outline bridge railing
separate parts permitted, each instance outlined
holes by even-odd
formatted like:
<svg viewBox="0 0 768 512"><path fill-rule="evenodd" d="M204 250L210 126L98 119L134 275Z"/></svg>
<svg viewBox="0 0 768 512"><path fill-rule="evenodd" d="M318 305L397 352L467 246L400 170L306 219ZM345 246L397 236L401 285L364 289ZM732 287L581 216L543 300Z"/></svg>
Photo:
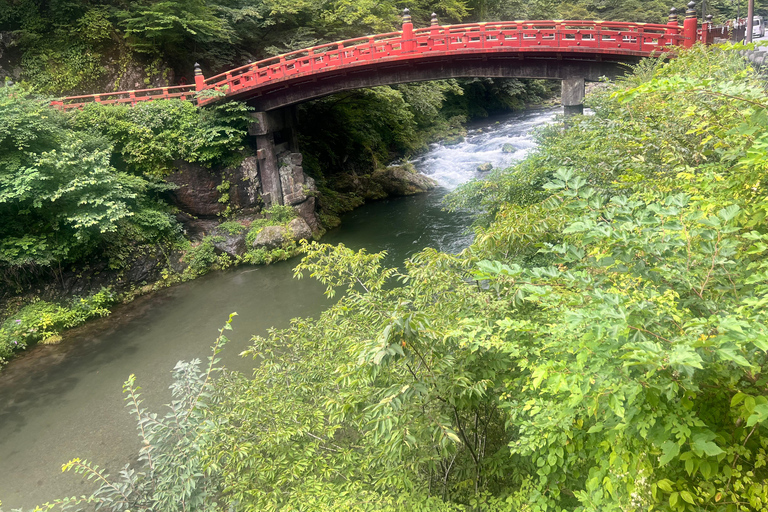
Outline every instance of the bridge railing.
<svg viewBox="0 0 768 512"><path fill-rule="evenodd" d="M507 49L534 50L538 48L549 51L554 48L572 51L580 49L610 50L614 49L622 51L631 50L649 54L672 45L682 44L683 36L676 32L671 34L668 25L576 20L574 21L534 21L487 23L425 28L415 30L416 52L445 51L465 49Z"/></svg>
<svg viewBox="0 0 768 512"><path fill-rule="evenodd" d="M228 94L293 77L341 67L363 64L371 61L398 60L431 54L482 51L547 51L590 52L651 55L683 43L683 36L676 24L672 31L669 25L578 20L574 21L557 21L541 20L537 21L482 23L430 27L413 30L412 39L406 39L403 32L395 32L325 44L252 63L206 79L201 83L202 88L221 90ZM204 99L198 103L205 104L216 99Z"/></svg>
<svg viewBox="0 0 768 512"><path fill-rule="evenodd" d="M53 101L51 105L64 110L68 110L76 108L81 108L86 105L94 103L103 104L129 104L134 106L138 103L162 99L170 99L177 98L183 100L194 100L197 93L195 85L190 85L176 86L157 88L94 94L68 97Z"/></svg>
<svg viewBox="0 0 768 512"><path fill-rule="evenodd" d="M711 19L697 32L695 13L690 2L684 25L678 25L676 11L672 8L668 24L657 24L580 20L541 20L476 23L440 26L434 14L431 26L414 30L407 9L403 19L403 30L324 44L251 63L205 79L197 64L195 70L195 84L182 86L69 97L53 102L55 106L64 109L78 108L89 103L121 103L134 105L140 102L172 98L195 99L195 94L205 90L217 90L229 95L292 78L315 74L330 70L362 65L372 61L382 62L433 56L483 52L490 53L516 52L585 53L648 56L667 51L677 46L691 46L695 40L709 42ZM215 97L197 97L197 104L202 105L215 101Z"/></svg>

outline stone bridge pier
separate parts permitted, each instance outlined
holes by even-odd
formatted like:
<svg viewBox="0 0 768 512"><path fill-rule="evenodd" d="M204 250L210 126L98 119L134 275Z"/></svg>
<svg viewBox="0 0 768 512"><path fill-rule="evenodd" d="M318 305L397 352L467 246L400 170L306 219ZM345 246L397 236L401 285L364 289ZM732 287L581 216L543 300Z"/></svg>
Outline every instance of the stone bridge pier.
<svg viewBox="0 0 768 512"><path fill-rule="evenodd" d="M585 81L584 77L575 76L573 77L568 77L562 80L561 102L564 108L564 114L567 116L577 114L583 114L583 106L585 94Z"/></svg>
<svg viewBox="0 0 768 512"><path fill-rule="evenodd" d="M266 209L275 205L293 205L305 219L314 218L316 185L313 179L304 173L302 164L303 158L298 146L296 106L288 106L279 109L251 113L252 121L249 126L248 133L251 139L251 145L255 148L263 202ZM318 227L309 223L314 230Z"/></svg>

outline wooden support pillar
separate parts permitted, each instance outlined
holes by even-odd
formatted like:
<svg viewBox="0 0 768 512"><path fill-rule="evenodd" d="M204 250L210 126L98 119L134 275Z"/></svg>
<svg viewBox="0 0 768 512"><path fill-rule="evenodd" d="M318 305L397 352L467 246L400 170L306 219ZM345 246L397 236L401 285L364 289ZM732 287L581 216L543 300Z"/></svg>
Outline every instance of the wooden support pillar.
<svg viewBox="0 0 768 512"><path fill-rule="evenodd" d="M570 77L562 80L561 102L564 108L565 115L583 114L583 105L585 94L585 79L582 77Z"/></svg>
<svg viewBox="0 0 768 512"><path fill-rule="evenodd" d="M692 0L687 4L686 17L683 26L683 34L684 38L683 43L683 47L690 48L694 45L697 39L697 30L698 22L695 10L695 2Z"/></svg>
<svg viewBox="0 0 768 512"><path fill-rule="evenodd" d="M413 38L413 25L409 11L406 7L403 12L403 20L401 42L402 48L404 52L410 52L414 51L415 47L415 42Z"/></svg>
<svg viewBox="0 0 768 512"><path fill-rule="evenodd" d="M285 194L290 194L291 190L284 190L280 174L279 156L288 153L299 153L297 127L297 111L295 105L265 112L254 112L250 114L253 120L248 129L248 133L255 138L255 144L261 184L262 197L266 207L284 204Z"/></svg>
<svg viewBox="0 0 768 512"><path fill-rule="evenodd" d="M194 68L195 89L198 93L205 89L205 78L203 74L199 63L195 63Z"/></svg>

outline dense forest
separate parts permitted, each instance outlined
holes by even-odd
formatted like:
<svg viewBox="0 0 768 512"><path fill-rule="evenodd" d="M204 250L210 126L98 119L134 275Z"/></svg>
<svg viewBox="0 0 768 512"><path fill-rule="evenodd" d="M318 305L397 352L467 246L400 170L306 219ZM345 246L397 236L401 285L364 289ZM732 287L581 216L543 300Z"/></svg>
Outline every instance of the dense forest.
<svg viewBox="0 0 768 512"><path fill-rule="evenodd" d="M71 498L42 508L76 508L90 501L111 510L265 510L732 511L763 511L768 505L766 454L768 447L768 369L766 189L768 166L768 95L764 81L734 49L696 47L671 61L646 60L629 76L591 96L593 113L541 131L539 149L522 163L455 192L449 206L478 211L475 242L458 256L426 249L397 268L383 268L381 255L313 242L303 245L304 258L294 272L322 281L340 300L317 319L294 319L291 326L254 339L248 355L262 360L252 377L223 371L215 362L236 317L228 319L208 364L180 363L175 367L174 402L164 416L144 410L134 377L123 388L144 440L137 467L110 478L86 460L73 459L64 468L94 478L99 488L91 498Z"/></svg>

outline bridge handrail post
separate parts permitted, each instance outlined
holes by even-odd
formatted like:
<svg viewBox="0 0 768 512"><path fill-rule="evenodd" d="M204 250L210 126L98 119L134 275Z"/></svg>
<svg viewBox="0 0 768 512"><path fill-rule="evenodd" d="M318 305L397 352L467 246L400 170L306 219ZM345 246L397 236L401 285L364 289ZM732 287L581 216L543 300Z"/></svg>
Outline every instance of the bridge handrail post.
<svg viewBox="0 0 768 512"><path fill-rule="evenodd" d="M437 42L437 37L440 32L440 28L437 14L433 12L431 15L430 30L430 35L428 41L428 48L430 51L434 49L435 45Z"/></svg>
<svg viewBox="0 0 768 512"><path fill-rule="evenodd" d="M683 48L691 48L695 43L697 39L697 30L698 22L695 10L695 2L692 0L687 4L686 16L683 27L683 34L684 38L683 43Z"/></svg>
<svg viewBox="0 0 768 512"><path fill-rule="evenodd" d="M680 30L677 15L677 9L673 7L670 10L668 17L667 28L665 34L667 37L666 44L670 44L675 45L676 43L674 36L678 35Z"/></svg>
<svg viewBox="0 0 768 512"><path fill-rule="evenodd" d="M402 29L401 44L401 48L403 52L412 52L414 48L413 33L413 23L412 23L409 9L405 8L403 12L403 20Z"/></svg>
<svg viewBox="0 0 768 512"><path fill-rule="evenodd" d="M712 20L713 16L711 14L706 16L705 20L702 24L702 31L701 42L706 45L711 44L710 38L710 34L712 30Z"/></svg>
<svg viewBox="0 0 768 512"><path fill-rule="evenodd" d="M195 86L196 92L202 92L205 88L205 78L200 67L200 64L196 62L194 66L194 70Z"/></svg>

